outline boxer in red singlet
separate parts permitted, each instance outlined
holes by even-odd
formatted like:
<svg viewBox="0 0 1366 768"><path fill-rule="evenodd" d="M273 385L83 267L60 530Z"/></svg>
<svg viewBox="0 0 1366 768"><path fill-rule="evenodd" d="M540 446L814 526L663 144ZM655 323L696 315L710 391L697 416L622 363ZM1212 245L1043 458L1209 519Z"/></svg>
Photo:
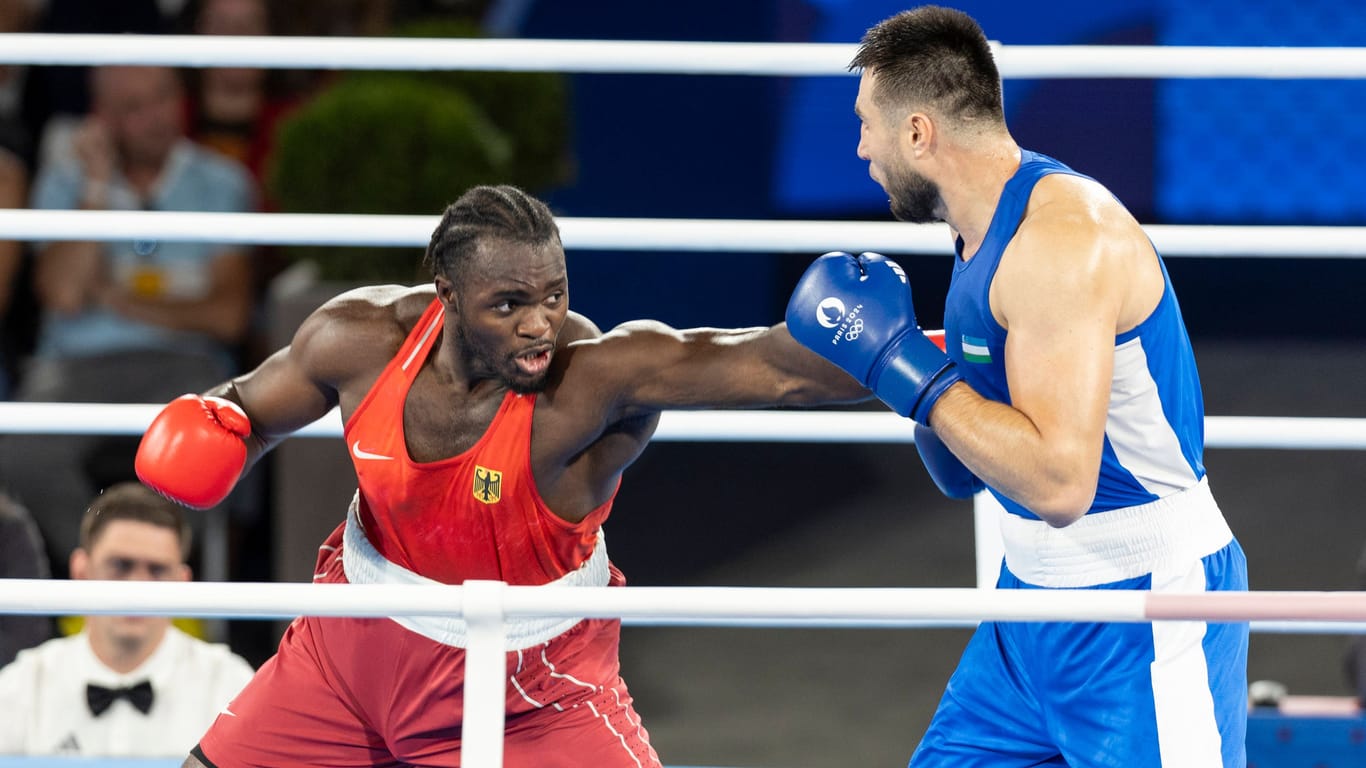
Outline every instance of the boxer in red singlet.
<svg viewBox="0 0 1366 768"><path fill-rule="evenodd" d="M320 549L316 580L329 582L458 584L467 579L494 579L517 585L603 586L625 583L607 557L602 529L624 470L645 449L663 409L810 405L861 400L869 395L850 377L793 341L785 327L675 330L653 321L631 321L603 335L588 319L569 311L565 259L556 224L547 206L513 187L475 187L447 209L426 251L434 286L365 288L341 295L308 317L289 345L253 371L202 395L188 395L169 403L145 433L137 460L138 475L151 487L192 507L208 507L223 498L246 467L286 436L339 406L360 486L347 518ZM294 620L275 655L217 719L184 766L459 766L465 628L459 620L308 618ZM514 768L660 766L618 671L619 621L547 619L514 622L508 629L505 765Z"/></svg>

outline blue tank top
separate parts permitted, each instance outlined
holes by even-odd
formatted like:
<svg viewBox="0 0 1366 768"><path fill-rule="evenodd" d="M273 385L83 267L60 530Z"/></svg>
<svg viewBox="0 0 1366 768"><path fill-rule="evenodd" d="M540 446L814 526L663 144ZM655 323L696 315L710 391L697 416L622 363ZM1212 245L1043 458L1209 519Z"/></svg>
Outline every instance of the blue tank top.
<svg viewBox="0 0 1366 768"><path fill-rule="evenodd" d="M1147 503L1196 484L1203 477L1204 405L1193 353L1169 276L1159 256L1164 282L1164 292L1155 310L1135 328L1116 337L1114 369L1097 493L1087 514ZM1021 166L1005 186L981 247L969 261L962 260L960 239L945 310L946 347L966 381L984 397L1010 404L1003 352L1007 333L994 319L989 304L989 289L1003 253L1019 227L1034 186L1045 175L1059 172L1087 178L1049 157L1021 149ZM1009 513L1033 519L1038 516L994 488L989 488Z"/></svg>

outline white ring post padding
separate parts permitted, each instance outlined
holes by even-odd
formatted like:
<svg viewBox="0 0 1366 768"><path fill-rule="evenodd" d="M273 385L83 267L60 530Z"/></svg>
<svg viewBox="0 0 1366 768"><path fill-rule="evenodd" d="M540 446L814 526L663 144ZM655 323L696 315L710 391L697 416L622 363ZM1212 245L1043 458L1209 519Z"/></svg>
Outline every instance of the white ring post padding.
<svg viewBox="0 0 1366 768"><path fill-rule="evenodd" d="M973 508L974 551L977 585L978 589L994 589L999 579L1005 555L1004 537L1001 528L1001 515L1005 513L1004 508L991 492L983 490L975 494L972 499Z"/></svg>
<svg viewBox="0 0 1366 768"><path fill-rule="evenodd" d="M0 239L31 241L84 240L132 240L242 244L425 247L439 217L412 215L233 213L0 209ZM951 239L947 225L848 221L562 217L557 219L567 249L647 251L762 252L817 254L827 251L951 254ZM1193 256L1366 258L1366 227L1149 225L1143 228L1164 256Z"/></svg>
<svg viewBox="0 0 1366 768"><path fill-rule="evenodd" d="M910 421L889 412L809 410L715 410L711 411L664 411L653 441L669 441L864 443L914 443ZM1366 418L1314 418L1207 416L1206 421L1206 446L1212 448L1366 450ZM0 434L70 434L141 435L164 404L116 404L0 402ZM338 410L292 434L297 437L340 437L343 431Z"/></svg>
<svg viewBox="0 0 1366 768"><path fill-rule="evenodd" d="M507 689L505 644L506 630L504 611L506 584L500 581L470 580L463 584L463 615L467 628L465 655L461 754L462 764L474 768L500 768L503 763L503 736L505 728L505 707Z"/></svg>
<svg viewBox="0 0 1366 768"><path fill-rule="evenodd" d="M201 67L224 66L306 69L555 71L559 72L778 76L849 75L848 64L857 49L856 43L796 43L511 39L449 39L322 37L236 37L205 35L97 35L0 33L0 63L54 65L125 64ZM1042 46L992 44L1003 78L1164 78L1187 77L1256 78L1366 78L1366 50L1346 47Z"/></svg>

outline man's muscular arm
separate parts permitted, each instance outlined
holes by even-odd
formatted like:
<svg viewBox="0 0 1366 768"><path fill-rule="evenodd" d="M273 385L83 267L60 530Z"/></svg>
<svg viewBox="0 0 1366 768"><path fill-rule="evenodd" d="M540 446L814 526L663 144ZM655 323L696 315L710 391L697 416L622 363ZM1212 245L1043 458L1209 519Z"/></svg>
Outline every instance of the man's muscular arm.
<svg viewBox="0 0 1366 768"><path fill-rule="evenodd" d="M193 507L210 507L225 497L236 481L258 458L292 432L319 419L337 405L343 384L372 369L376 375L392 350L392 337L403 334L394 320L392 309L379 304L362 290L337 297L313 313L300 327L290 345L276 352L253 371L226 382L201 395L185 395L164 408L144 435L137 457L138 475L145 483L169 497ZM212 480L195 479L212 473Z"/></svg>
<svg viewBox="0 0 1366 768"><path fill-rule="evenodd" d="M621 418L668 409L736 408L780 406L810 406L861 401L871 396L868 391L840 369L801 346L791 337L785 324L743 329L698 328L679 330L654 321L635 321L621 325L596 340L574 345L575 358L593 374L597 388L614 399Z"/></svg>
<svg viewBox="0 0 1366 768"><path fill-rule="evenodd" d="M1116 234L1088 216L1063 214L1046 215L1024 225L1002 261L992 288L992 309L1008 332L1005 355L1011 405L985 399L961 382L948 389L931 414L936 434L973 473L1055 526L1065 526L1085 515L1094 497L1099 471L1114 360L1114 342L1128 278L1123 259L1116 258Z"/></svg>
<svg viewBox="0 0 1366 768"><path fill-rule="evenodd" d="M327 302L303 322L289 345L274 354L254 370L210 391L238 403L252 420L253 430L249 444L251 461L272 448L290 434L320 418L339 405L344 391L355 391L358 399L373 383L406 337L409 328L399 322L396 306L404 294L388 288L371 287L349 291Z"/></svg>

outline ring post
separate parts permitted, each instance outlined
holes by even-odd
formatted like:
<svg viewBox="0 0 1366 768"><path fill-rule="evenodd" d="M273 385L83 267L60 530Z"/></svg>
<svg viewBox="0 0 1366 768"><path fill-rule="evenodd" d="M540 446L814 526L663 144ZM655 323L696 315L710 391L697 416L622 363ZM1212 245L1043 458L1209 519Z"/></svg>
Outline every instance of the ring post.
<svg viewBox="0 0 1366 768"><path fill-rule="evenodd" d="M1004 556L1004 543L1000 528L1000 515L1005 511L990 491L981 491L974 495L974 530L977 584L978 588L993 589L996 585Z"/></svg>
<svg viewBox="0 0 1366 768"><path fill-rule="evenodd" d="M502 768L506 691L505 674L506 670L504 608L505 583L500 581L468 580L463 583L462 611L468 630L466 651L462 733L462 764L470 768Z"/></svg>

